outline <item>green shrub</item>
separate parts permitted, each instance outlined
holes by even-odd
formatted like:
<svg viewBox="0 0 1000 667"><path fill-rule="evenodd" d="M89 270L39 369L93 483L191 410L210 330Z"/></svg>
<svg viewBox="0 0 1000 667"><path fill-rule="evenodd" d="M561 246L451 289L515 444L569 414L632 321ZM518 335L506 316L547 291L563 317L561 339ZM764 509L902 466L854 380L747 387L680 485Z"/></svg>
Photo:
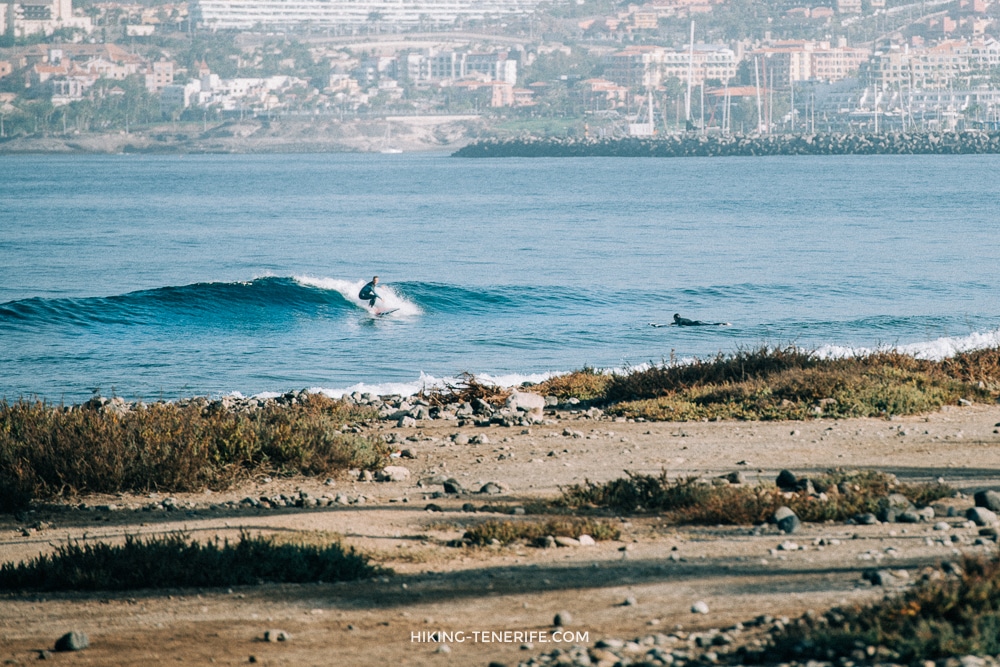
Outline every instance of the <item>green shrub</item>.
<svg viewBox="0 0 1000 667"><path fill-rule="evenodd" d="M243 534L234 545L227 540L200 544L181 532L144 539L127 535L123 545L72 541L58 547L53 555L43 554L28 562L0 565L0 589L16 591L81 591L250 585L265 582L303 583L320 581L329 582L368 578L381 572L352 549L345 551L338 542L324 546L293 544L277 544L271 539Z"/></svg>

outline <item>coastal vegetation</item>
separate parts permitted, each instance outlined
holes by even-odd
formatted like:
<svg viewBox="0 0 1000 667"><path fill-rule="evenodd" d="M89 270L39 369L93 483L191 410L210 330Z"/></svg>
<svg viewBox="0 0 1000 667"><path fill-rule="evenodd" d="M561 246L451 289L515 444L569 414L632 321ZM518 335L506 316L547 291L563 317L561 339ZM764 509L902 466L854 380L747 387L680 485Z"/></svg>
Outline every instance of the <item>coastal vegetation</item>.
<svg viewBox="0 0 1000 667"><path fill-rule="evenodd" d="M384 465L388 452L383 441L351 432L349 425L376 417L372 409L349 404L317 394L305 394L289 403L268 402L258 409L243 411L199 400L176 403L140 404L127 408L124 403L91 401L81 406L55 406L36 401L0 402L0 509L9 510L25 506L34 498L68 497L79 493L107 493L161 491L171 492L226 488L255 474L329 474L350 468L376 469Z"/></svg>
<svg viewBox="0 0 1000 667"><path fill-rule="evenodd" d="M901 483L892 475L879 471L851 471L835 470L809 480L793 489L782 488L772 483L744 484L715 483L692 476L670 480L665 471L658 475L633 474L603 483L587 482L564 489L560 503L573 508L591 507L611 509L618 512L652 511L665 513L679 523L711 525L740 525L759 524L768 521L779 507L788 507L803 521L814 522L847 520L864 513L874 513L885 508L889 494L900 494L916 505L924 505L954 494L954 488L942 483Z"/></svg>
<svg viewBox="0 0 1000 667"><path fill-rule="evenodd" d="M613 415L651 420L680 421L711 419L763 420L884 416L915 414L966 401L993 402L1000 394L1000 348L991 348L961 353L941 361L923 360L890 349L834 359L790 346L773 348L761 347L683 363L670 360L644 368L604 374L588 369L551 379L532 388L535 392L566 398L574 395L606 408Z"/></svg>
<svg viewBox="0 0 1000 667"><path fill-rule="evenodd" d="M42 554L27 562L3 564L0 568L0 589L15 591L95 591L248 585L263 583L292 583L348 581L372 577L382 571L352 549L345 550L339 543L316 545L277 543L272 538L243 534L234 544L226 540L200 543L182 532L144 538L127 534L124 544L115 545L104 542L71 541L57 546L53 554Z"/></svg>
<svg viewBox="0 0 1000 667"><path fill-rule="evenodd" d="M174 492L226 488L253 475L292 474L327 475L352 468L376 470L385 465L390 450L382 438L363 434L359 426L380 416L375 406L304 392L292 398L235 404L201 399L128 405L119 399L95 399L79 406L56 406L37 401L0 402L0 510L24 508L31 500L73 496L81 493ZM994 402L1000 395L1000 348L964 352L942 361L923 360L895 351L881 351L841 358L827 358L792 347L760 347L683 363L674 360L609 374L589 367L526 388L569 406L600 407L615 417L670 421L735 419L764 420L889 416L921 413L965 402ZM502 404L512 392L465 375L456 385L426 392L420 397L433 407L466 403L482 406ZM670 493L702 493L699 489L681 484ZM762 508L774 499L756 498Z"/></svg>
<svg viewBox="0 0 1000 667"><path fill-rule="evenodd" d="M967 557L959 564L950 564L950 577L937 570L931 571L915 586L905 592L874 604L832 609L822 616L791 625L774 637L772 646L758 656L763 662L771 663L793 659L804 663L811 658L827 661L852 660L899 664L920 664L924 661L970 655L989 656L1000 654L1000 566L1000 558L995 554L990 557Z"/></svg>

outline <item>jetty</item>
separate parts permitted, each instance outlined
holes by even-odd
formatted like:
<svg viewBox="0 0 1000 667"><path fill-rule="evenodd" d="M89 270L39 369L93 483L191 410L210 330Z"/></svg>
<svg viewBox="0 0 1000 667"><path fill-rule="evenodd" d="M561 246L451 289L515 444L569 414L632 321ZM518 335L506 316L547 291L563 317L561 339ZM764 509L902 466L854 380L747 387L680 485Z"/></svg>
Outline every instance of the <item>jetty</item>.
<svg viewBox="0 0 1000 667"><path fill-rule="evenodd" d="M469 144L454 153L453 157L476 158L505 157L734 157L796 155L889 155L912 154L1000 154L1000 132L963 131L932 133L891 133L869 134L835 133L752 135L672 135L658 137L630 137L609 139L542 137L480 140Z"/></svg>

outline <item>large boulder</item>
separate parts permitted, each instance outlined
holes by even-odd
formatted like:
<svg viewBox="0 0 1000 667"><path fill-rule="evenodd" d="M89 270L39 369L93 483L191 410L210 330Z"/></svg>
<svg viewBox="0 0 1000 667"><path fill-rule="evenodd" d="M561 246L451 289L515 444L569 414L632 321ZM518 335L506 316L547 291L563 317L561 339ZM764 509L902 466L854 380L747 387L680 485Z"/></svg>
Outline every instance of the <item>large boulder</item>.
<svg viewBox="0 0 1000 667"><path fill-rule="evenodd" d="M545 398L537 394L526 392L519 392L515 391L508 398L506 402L506 407L512 410L518 410L540 417L546 405Z"/></svg>
<svg viewBox="0 0 1000 667"><path fill-rule="evenodd" d="M880 521L889 523L896 522L902 514L908 510L914 510L912 502L904 495L897 493L893 493L880 500L876 516Z"/></svg>
<svg viewBox="0 0 1000 667"><path fill-rule="evenodd" d="M83 650L89 647L89 639L85 632L73 631L62 635L55 643L55 650L59 652L78 651Z"/></svg>
<svg viewBox="0 0 1000 667"><path fill-rule="evenodd" d="M998 520L997 514L990 510L983 507L972 507L967 510L966 517L978 526L992 526L996 524Z"/></svg>
<svg viewBox="0 0 1000 667"><path fill-rule="evenodd" d="M409 479L411 474L407 468L402 466L387 466L376 474L376 480L380 482L394 482L405 481Z"/></svg>
<svg viewBox="0 0 1000 667"><path fill-rule="evenodd" d="M780 470L780 472L776 480L776 485L781 489L787 491L795 490L798 484L798 480L795 474L786 469Z"/></svg>
<svg viewBox="0 0 1000 667"><path fill-rule="evenodd" d="M797 531L801 525L801 521L793 511L786 506L780 506L774 513L771 519L777 526L781 530L787 534L791 534Z"/></svg>
<svg viewBox="0 0 1000 667"><path fill-rule="evenodd" d="M1000 512L1000 493L993 490L983 490L975 493L974 498L975 506L985 508L993 512Z"/></svg>

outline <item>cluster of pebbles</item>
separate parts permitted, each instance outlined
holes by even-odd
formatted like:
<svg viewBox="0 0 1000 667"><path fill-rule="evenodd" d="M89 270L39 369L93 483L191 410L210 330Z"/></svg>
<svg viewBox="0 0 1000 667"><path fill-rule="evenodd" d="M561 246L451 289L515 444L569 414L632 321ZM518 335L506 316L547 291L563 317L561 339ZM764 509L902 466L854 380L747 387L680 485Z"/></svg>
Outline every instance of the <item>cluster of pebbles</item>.
<svg viewBox="0 0 1000 667"><path fill-rule="evenodd" d="M376 411L380 420L394 423L399 427L415 426L418 421L433 420L455 421L458 426L528 426L538 423L551 423L551 418L558 418L561 411L573 416L600 419L605 415L600 409L587 406L574 397L562 402L554 396L543 397L535 393L514 391L501 407L478 398L467 401L436 405L423 398L355 392L340 397L345 403L368 407ZM247 397L232 395L219 398L195 397L178 400L175 404L181 407L196 405L207 411L222 410L247 414L264 409L279 406L291 406L307 401L311 393L307 388L297 392L289 392L275 396L257 396ZM108 413L123 414L145 405L142 401L129 402L120 397L95 397L81 404L66 409L97 410Z"/></svg>

